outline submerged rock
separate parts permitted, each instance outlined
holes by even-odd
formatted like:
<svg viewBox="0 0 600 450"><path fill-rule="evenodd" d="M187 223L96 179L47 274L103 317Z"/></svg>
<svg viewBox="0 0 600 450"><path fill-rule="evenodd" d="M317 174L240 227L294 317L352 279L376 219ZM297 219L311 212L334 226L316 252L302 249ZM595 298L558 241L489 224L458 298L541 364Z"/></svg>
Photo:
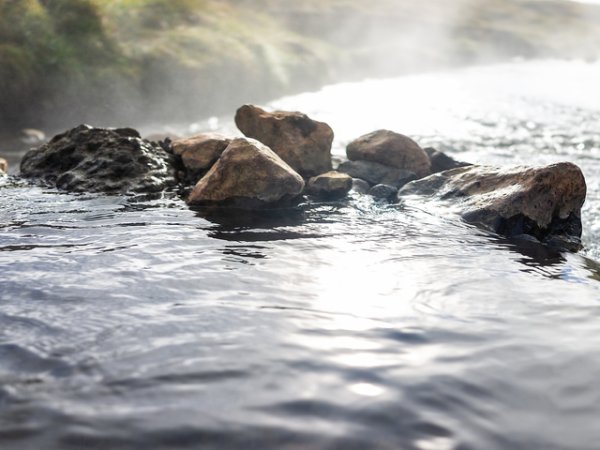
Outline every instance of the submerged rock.
<svg viewBox="0 0 600 450"><path fill-rule="evenodd" d="M171 146L173 153L180 156L188 177L197 181L199 176L204 174L218 159L226 148L231 143L231 139L216 133L205 133L191 137L172 141Z"/></svg>
<svg viewBox="0 0 600 450"><path fill-rule="evenodd" d="M366 181L372 185L383 184L391 185L398 188L411 181L417 179L416 173L410 171L388 166L375 162L360 160L355 161L347 161L339 165L337 171L345 173L353 177L361 179Z"/></svg>
<svg viewBox="0 0 600 450"><path fill-rule="evenodd" d="M269 147L305 179L332 170L331 153L331 147L334 135L332 130L327 124L313 120L304 114L297 112L276 111L271 113L252 105L244 105L237 110L235 117L236 126L247 136L256 139Z"/></svg>
<svg viewBox="0 0 600 450"><path fill-rule="evenodd" d="M212 205L237 207L242 208L252 208L284 203L294 199L300 195L304 188L304 182L301 176L296 172L268 147L253 139L239 138L233 140L210 170L196 185L188 198L188 204L193 205L208 206Z"/></svg>
<svg viewBox="0 0 600 450"><path fill-rule="evenodd" d="M329 172L313 177L308 181L306 191L310 195L325 198L338 198L346 196L348 192L352 189L353 181L349 175L335 171L329 171Z"/></svg>
<svg viewBox="0 0 600 450"><path fill-rule="evenodd" d="M384 184L378 184L371 188L368 193L370 195L376 199L383 200L392 200L399 190L393 186L388 185Z"/></svg>
<svg viewBox="0 0 600 450"><path fill-rule="evenodd" d="M444 153L433 148L429 147L424 149L430 159L431 163L431 173L436 173L460 167L470 166L471 164L464 162L458 161Z"/></svg>
<svg viewBox="0 0 600 450"><path fill-rule="evenodd" d="M466 221L508 236L528 234L543 242L560 235L566 236L569 240L581 237L581 208L586 198L586 183L581 170L574 164L565 162L542 167L526 167L500 168L481 166L472 166L445 171L408 184L398 192L398 197L414 194L430 196L453 207Z"/></svg>
<svg viewBox="0 0 600 450"><path fill-rule="evenodd" d="M347 156L352 161L362 160L374 162L387 166L414 172L419 178L429 175L431 170L431 165L430 160L427 154L415 141L404 135L387 130L378 130L360 137L350 143L347 147Z"/></svg>
<svg viewBox="0 0 600 450"><path fill-rule="evenodd" d="M21 163L21 176L42 179L61 189L76 191L123 193L157 192L175 184L174 178L173 157L160 146L141 139L138 131L128 128L113 129L95 128L86 125L81 125L56 136L40 148L27 152Z"/></svg>
<svg viewBox="0 0 600 450"><path fill-rule="evenodd" d="M4 158L0 158L0 173L7 173L8 169L8 163Z"/></svg>

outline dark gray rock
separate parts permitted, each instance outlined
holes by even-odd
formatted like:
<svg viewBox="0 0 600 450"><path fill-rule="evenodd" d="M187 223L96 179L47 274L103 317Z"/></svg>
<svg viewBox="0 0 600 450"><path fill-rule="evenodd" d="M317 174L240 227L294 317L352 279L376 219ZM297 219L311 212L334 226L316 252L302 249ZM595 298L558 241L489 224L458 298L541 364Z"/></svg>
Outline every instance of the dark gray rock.
<svg viewBox="0 0 600 450"><path fill-rule="evenodd" d="M378 184L370 189L368 193L372 196L377 199L386 200L391 200L397 195L398 189L393 186L388 185L384 184Z"/></svg>
<svg viewBox="0 0 600 450"><path fill-rule="evenodd" d="M370 184L366 181L362 179L358 178L353 178L352 181L352 190L360 194L367 194L371 188Z"/></svg>
<svg viewBox="0 0 600 450"><path fill-rule="evenodd" d="M361 160L355 161L347 161L339 165L337 171L346 173L354 178L358 178L367 181L370 185L385 184L391 185L399 187L412 180L416 179L416 175L410 171L389 166L374 162Z"/></svg>
<svg viewBox="0 0 600 450"><path fill-rule="evenodd" d="M429 147L424 149L430 159L431 163L431 172L436 173L460 167L470 166L472 164L469 163L458 161L454 159L446 154L431 147Z"/></svg>
<svg viewBox="0 0 600 450"><path fill-rule="evenodd" d="M32 150L25 155L21 163L21 175L28 178L38 178L61 189L80 192L133 193L157 192L175 185L175 159L160 146L141 139L138 131L128 128L114 129L94 128L87 125L82 125L58 135L38 149Z"/></svg>

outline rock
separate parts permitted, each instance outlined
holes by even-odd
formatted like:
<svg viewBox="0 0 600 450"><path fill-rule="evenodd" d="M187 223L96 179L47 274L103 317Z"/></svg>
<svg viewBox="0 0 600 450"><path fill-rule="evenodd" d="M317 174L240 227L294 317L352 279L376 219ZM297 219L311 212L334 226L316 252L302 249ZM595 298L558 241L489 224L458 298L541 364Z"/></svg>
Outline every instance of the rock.
<svg viewBox="0 0 600 450"><path fill-rule="evenodd" d="M389 200L393 199L396 195L398 191L396 187L384 184L378 184L370 189L368 193L370 195L377 199L385 200Z"/></svg>
<svg viewBox="0 0 600 450"><path fill-rule="evenodd" d="M431 173L436 173L460 167L465 167L471 165L471 164L455 160L446 154L433 148L429 147L424 149L430 159L431 163Z"/></svg>
<svg viewBox="0 0 600 450"><path fill-rule="evenodd" d="M379 163L386 166L412 171L420 178L429 175L431 170L431 164L428 156L422 148L414 141L408 137L388 130L378 130L360 137L352 142L347 146L347 156L351 161L362 160Z"/></svg>
<svg viewBox="0 0 600 450"><path fill-rule="evenodd" d="M199 176L204 174L218 159L226 148L231 143L231 139L216 133L206 133L187 138L175 140L171 143L171 147L174 153L182 158L182 162L189 177L197 181Z"/></svg>
<svg viewBox="0 0 600 450"><path fill-rule="evenodd" d="M415 173L407 170L395 168L375 162L360 160L354 161L347 161L339 165L337 170L353 177L362 179L368 182L372 185L383 184L381 183L399 187L417 178Z"/></svg>
<svg viewBox="0 0 600 450"><path fill-rule="evenodd" d="M331 147L334 135L332 129L325 123L314 121L304 114L297 112L290 112L278 111L270 113L252 105L244 105L237 110L235 117L235 122L238 128L247 136L258 140L269 147L305 179L332 170L331 155Z"/></svg>
<svg viewBox="0 0 600 450"><path fill-rule="evenodd" d="M39 178L61 189L72 191L87 191L91 192L124 193L157 192L175 184L174 177L174 157L157 145L141 139L138 132L129 128L114 129L94 128L87 125L81 125L54 137L51 141L37 149L29 151L23 158L21 165L21 173L24 177Z"/></svg>
<svg viewBox="0 0 600 450"><path fill-rule="evenodd" d="M576 165L565 162L542 167L519 167L499 169L494 167L472 166L448 170L408 184L398 192L398 197L415 194L429 196L450 206L463 217L466 221L508 236L528 234L543 242L557 235L579 238L581 234L581 208L585 200L586 192L586 184L582 172Z"/></svg>
<svg viewBox="0 0 600 450"><path fill-rule="evenodd" d="M304 182L301 176L296 172L268 147L253 139L239 138L233 140L210 170L196 185L188 198L188 204L193 205L208 206L212 205L245 208L251 208L281 204L298 197L304 189Z"/></svg>
<svg viewBox="0 0 600 450"><path fill-rule="evenodd" d="M8 163L4 158L0 158L0 173L7 173L8 169Z"/></svg>
<svg viewBox="0 0 600 450"><path fill-rule="evenodd" d="M352 189L353 181L349 175L335 171L329 171L329 172L313 177L308 181L306 191L310 195L325 198L338 198L346 196L348 192Z"/></svg>
<svg viewBox="0 0 600 450"><path fill-rule="evenodd" d="M362 179L358 178L353 178L352 181L352 190L360 194L367 194L370 189L370 184L366 181Z"/></svg>

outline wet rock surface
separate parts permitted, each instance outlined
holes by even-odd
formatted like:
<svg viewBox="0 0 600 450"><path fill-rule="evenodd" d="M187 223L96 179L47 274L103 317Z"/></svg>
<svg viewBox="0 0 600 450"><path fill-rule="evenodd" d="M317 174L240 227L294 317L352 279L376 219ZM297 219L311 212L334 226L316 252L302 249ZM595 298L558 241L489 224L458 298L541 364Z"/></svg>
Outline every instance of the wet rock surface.
<svg viewBox="0 0 600 450"><path fill-rule="evenodd" d="M376 199L383 200L392 200L396 195L398 191L396 187L384 184L379 184L374 186L369 190L368 194Z"/></svg>
<svg viewBox="0 0 600 450"><path fill-rule="evenodd" d="M443 171L452 169L460 167L466 167L472 165L466 162L458 161L444 153L433 148L429 147L424 149L430 159L431 163L431 173L438 173Z"/></svg>
<svg viewBox="0 0 600 450"><path fill-rule="evenodd" d="M171 146L173 153L181 157L184 168L188 178L196 182L200 176L204 174L218 159L230 143L232 139L220 134L214 133L204 133L189 138L173 140Z"/></svg>
<svg viewBox="0 0 600 450"><path fill-rule="evenodd" d="M408 195L419 195L430 196L454 208L466 221L508 236L531 235L543 243L562 235L567 242L581 237L581 208L586 198L586 185L584 177L578 166L565 162L542 167L523 167L501 168L482 166L472 166L448 170L408 184L397 193L399 198Z"/></svg>
<svg viewBox="0 0 600 450"><path fill-rule="evenodd" d="M158 192L175 184L175 158L158 145L141 139L137 131L129 128L109 129L91 127L87 125L81 125L56 136L47 143L25 155L21 163L21 175L28 178L37 178L61 189L80 192L133 193Z"/></svg>
<svg viewBox="0 0 600 450"><path fill-rule="evenodd" d="M253 208L284 204L297 198L302 192L304 188L304 182L301 176L268 147L253 139L239 138L233 140L210 170L196 185L188 198L188 204L200 206L230 206L240 208Z"/></svg>
<svg viewBox="0 0 600 450"><path fill-rule="evenodd" d="M353 141L348 145L346 150L348 158L352 161L356 161L361 160L374 162L387 166L414 172L419 178L431 174L431 164L430 159L427 154L417 143L407 136L387 130L378 130L362 136Z"/></svg>
<svg viewBox="0 0 600 450"><path fill-rule="evenodd" d="M311 178L308 182L306 188L306 193L313 196L324 198L340 198L346 196L348 192L352 189L353 181L349 175L335 171L331 171Z"/></svg>
<svg viewBox="0 0 600 450"><path fill-rule="evenodd" d="M400 187L409 182L418 178L415 173L407 170L395 168L374 162L362 160L356 161L346 161L339 165L337 170L353 177L367 181L370 185L385 184Z"/></svg>
<svg viewBox="0 0 600 450"><path fill-rule="evenodd" d="M331 155L331 147L334 134L332 129L325 123L312 120L304 114L297 112L276 111L271 113L252 105L244 105L237 110L235 117L235 123L242 133L248 137L256 139L269 147L297 172L306 179L332 170Z"/></svg>

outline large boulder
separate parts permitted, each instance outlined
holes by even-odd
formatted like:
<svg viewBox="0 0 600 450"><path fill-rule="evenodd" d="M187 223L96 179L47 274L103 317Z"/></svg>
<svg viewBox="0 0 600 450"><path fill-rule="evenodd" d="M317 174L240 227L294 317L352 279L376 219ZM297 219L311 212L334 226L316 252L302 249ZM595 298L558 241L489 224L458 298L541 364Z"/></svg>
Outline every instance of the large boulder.
<svg viewBox="0 0 600 450"><path fill-rule="evenodd" d="M307 194L322 198L340 198L346 196L351 189L352 189L353 181L352 177L346 174L335 171L329 171L329 172L310 178L306 187L306 192Z"/></svg>
<svg viewBox="0 0 600 450"><path fill-rule="evenodd" d="M141 139L138 132L129 128L112 129L94 128L87 125L81 125L56 136L39 148L28 152L21 161L21 175L25 177L39 178L61 189L76 191L123 193L157 192L175 184L173 163L175 159L160 146Z"/></svg>
<svg viewBox="0 0 600 450"><path fill-rule="evenodd" d="M208 206L212 205L245 208L251 208L281 204L298 197L304 189L304 182L301 176L297 173L276 154L270 149L256 140L243 138L233 140L210 170L196 185L188 198L189 205Z"/></svg>
<svg viewBox="0 0 600 450"><path fill-rule="evenodd" d="M271 113L252 105L244 105L237 110L235 117L235 122L238 128L247 136L258 140L269 147L305 179L314 176L327 172L332 169L331 154L331 147L334 134L332 130L327 124L313 120L304 114L297 112L276 111Z"/></svg>
<svg viewBox="0 0 600 450"><path fill-rule="evenodd" d="M387 166L414 172L419 178L431 174L431 165L430 160L427 154L415 141L404 135L387 130L378 130L362 136L353 141L348 145L346 150L348 158L352 161L362 160L374 162Z"/></svg>
<svg viewBox="0 0 600 450"><path fill-rule="evenodd" d="M394 186L398 188L411 181L417 179L416 174L411 171L389 166L374 162L361 160L355 161L346 161L339 165L337 170L347 174L355 178L359 178L368 182L372 185L383 184Z"/></svg>
<svg viewBox="0 0 600 450"><path fill-rule="evenodd" d="M190 178L196 177L195 181L197 181L199 175L203 175L218 159L230 143L232 139L217 133L205 133L194 136L188 138L173 140L171 146L173 153L180 156L186 172Z"/></svg>
<svg viewBox="0 0 600 450"><path fill-rule="evenodd" d="M551 236L562 235L571 238L579 238L581 234L581 208L586 198L586 183L581 170L574 164L565 162L542 167L524 167L502 168L479 166L472 166L448 170L408 184L397 193L399 198L414 194L429 196L435 200L444 203L460 214L466 221L508 236L528 234L541 241L548 240Z"/></svg>

